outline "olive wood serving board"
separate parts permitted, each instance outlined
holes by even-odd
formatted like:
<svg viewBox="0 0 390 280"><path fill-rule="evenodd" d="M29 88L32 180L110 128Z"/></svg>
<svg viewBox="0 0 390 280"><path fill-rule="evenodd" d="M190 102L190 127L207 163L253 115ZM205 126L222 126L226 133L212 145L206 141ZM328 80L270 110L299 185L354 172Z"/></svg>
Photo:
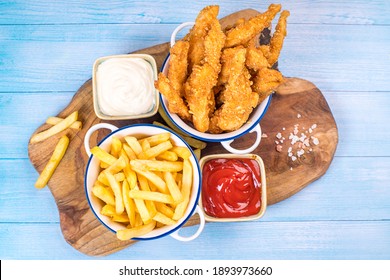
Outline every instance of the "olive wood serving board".
<svg viewBox="0 0 390 280"><path fill-rule="evenodd" d="M285 83L281 86L273 96L267 112L260 122L264 136L260 144L253 153L260 155L264 161L266 172L268 205L274 204L293 195L324 174L327 170L333 158L338 140L338 133L336 124L330 109L320 90L311 82L297 78L287 78ZM113 233L100 224L89 207L84 190L84 173L88 159L87 155L84 150L83 141L86 132L93 125L103 121L96 117L93 108L91 79L84 83L76 93L70 103L58 116L62 118L77 110L84 127L80 130L69 129L38 143L28 144L28 150L30 161L37 171L41 172L48 161L58 140L63 134L67 134L70 139L68 150L48 184L50 190L58 207L61 229L65 240L76 249L85 254L93 256L107 255L123 249L137 241L119 241ZM319 146L311 145L313 151L305 154L293 161L287 152L291 140L287 137L299 123L299 134L313 125L317 125L313 132L305 134L318 138ZM168 42L136 52L151 54L156 60L159 70L169 51ZM258 13L254 10L243 10L221 19L223 27L231 24L240 18L248 18ZM158 114L150 118L127 121L109 121L119 127L135 123L150 123L154 121L164 122ZM206 148L202 152L202 156L217 153L228 153L219 143L208 143ZM233 142L233 147L247 148L254 140L254 135L248 134ZM109 132L103 129L95 133L91 138L91 146L97 143ZM275 141L279 140L276 136L279 131L284 139L281 152L276 151L276 145ZM199 220L195 216L187 222L186 226L198 224ZM43 123L34 133L47 129L49 125ZM298 113L303 117L298 119Z"/></svg>

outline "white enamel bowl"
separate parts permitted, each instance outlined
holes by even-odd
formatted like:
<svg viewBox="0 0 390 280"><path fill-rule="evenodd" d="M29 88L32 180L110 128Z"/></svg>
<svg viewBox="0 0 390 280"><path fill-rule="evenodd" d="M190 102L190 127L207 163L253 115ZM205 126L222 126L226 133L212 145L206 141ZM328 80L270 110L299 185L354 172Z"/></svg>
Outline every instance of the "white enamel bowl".
<svg viewBox="0 0 390 280"><path fill-rule="evenodd" d="M120 128L110 124L104 123L100 123L91 127L86 134L84 141L85 150L89 157L85 173L84 183L86 195L90 206L97 219L112 232L116 233L117 230L126 228L121 224L113 221L106 216L100 214L103 203L92 194L92 188L98 176L100 168L98 159L90 153L90 138L93 132L99 129L108 129L112 131L98 144L102 149L108 151L110 147L112 139L114 135L120 139L129 135L137 137L144 137L166 132L170 132L172 140L175 146L183 146L188 147L192 154L190 159L193 169L193 182L190 196L190 200L184 215L175 225L157 228L147 234L133 239L138 240L147 240L154 239L169 235L174 238L181 241L189 241L194 239L199 236L203 229L205 224L204 214L198 205L201 189L201 174L199 164L192 150L182 138L173 132L169 131L164 128L149 124L136 124ZM179 230L193 214L198 213L200 221L197 231L191 236L179 236Z"/></svg>

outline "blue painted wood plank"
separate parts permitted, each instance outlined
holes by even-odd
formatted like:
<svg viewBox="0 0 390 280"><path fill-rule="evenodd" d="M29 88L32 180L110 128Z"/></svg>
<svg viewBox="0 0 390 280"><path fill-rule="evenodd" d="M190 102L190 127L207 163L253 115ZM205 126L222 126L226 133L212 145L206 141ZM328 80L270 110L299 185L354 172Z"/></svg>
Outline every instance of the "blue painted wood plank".
<svg viewBox="0 0 390 280"><path fill-rule="evenodd" d="M201 9L207 5L214 4L220 5L220 16L224 16L242 9L253 8L263 12L269 5L269 1L248 0L244 1L226 0L221 1L217 0L212 2L204 0L200 1L182 0L179 5L177 1L171 0L149 1L108 1L101 0L87 1L53 1L49 3L45 0L35 1L27 1L18 0L10 2L1 3L2 15L0 19L0 24L61 24L78 23L82 24L99 23L175 23L193 20ZM289 22L296 23L356 24L389 24L390 5L387 0L375 1L368 1L359 0L354 2L333 0L325 1L319 0L307 1L276 1L282 4L284 8L292 12Z"/></svg>
<svg viewBox="0 0 390 280"><path fill-rule="evenodd" d="M6 160L0 159L0 168L1 172L0 179L1 184L0 193L0 223L26 223L49 222L59 223L59 213L53 196L47 187L43 189L39 190L34 187L34 184L39 175L37 171L34 169L29 160Z"/></svg>
<svg viewBox="0 0 390 280"><path fill-rule="evenodd" d="M171 33L176 25L95 25L51 25L3 26L0 30L0 92L63 91L76 91L85 81L91 77L92 65L96 58L106 55L125 53L156 45L168 41ZM280 57L279 66L284 76L304 78L316 84L323 91L390 91L390 84L388 80L390 73L390 65L386 59L390 45L390 26L354 25L342 25L294 24L289 26L288 34Z"/></svg>
<svg viewBox="0 0 390 280"><path fill-rule="evenodd" d="M208 224L203 233L196 240L189 242L180 242L168 237L151 241L139 242L130 247L103 258L91 258L108 260L113 259L181 259L185 260L190 259L260 259L305 260L309 259L334 260L346 259L359 260L377 260L390 258L390 221L366 222L362 221L350 222L317 221L319 222L295 222L275 223L271 222L255 223L246 222L229 224L215 223ZM0 259L92 259L78 252L63 240L62 235L57 224L0 224ZM191 227L182 229L183 234L188 234L196 229Z"/></svg>
<svg viewBox="0 0 390 280"><path fill-rule="evenodd" d="M26 93L20 94L0 93L0 109L1 113L0 122L0 146L3 147L0 152L0 158L7 158L11 159L18 158L28 158L28 153L27 148L29 140L34 131L45 122L47 117L51 116L55 116L69 104L74 94L70 92L66 93L59 93L52 92L48 93L41 93L30 94Z"/></svg>
<svg viewBox="0 0 390 280"><path fill-rule="evenodd" d="M293 196L274 205L269 206L264 217L261 221L273 222L300 221L354 221L365 220L369 221L390 220L390 190L389 186L390 178L390 156L379 159L375 157L336 157L325 175ZM59 222L58 211L53 197L48 188L40 190L35 189L34 183L38 175L28 160L4 160L0 161L0 179L1 184L0 193L0 221L10 223ZM225 225L228 231L229 225Z"/></svg>

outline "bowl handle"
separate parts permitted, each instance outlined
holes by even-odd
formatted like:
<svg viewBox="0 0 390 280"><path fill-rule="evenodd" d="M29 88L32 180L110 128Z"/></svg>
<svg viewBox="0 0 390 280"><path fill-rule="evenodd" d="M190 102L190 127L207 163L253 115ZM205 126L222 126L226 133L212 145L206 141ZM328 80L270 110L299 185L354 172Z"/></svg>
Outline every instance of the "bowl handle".
<svg viewBox="0 0 390 280"><path fill-rule="evenodd" d="M176 41L176 37L178 33L179 32L184 28L188 26L192 26L196 23L194 22L185 22L176 27L171 36L170 44L172 48L173 46L174 45Z"/></svg>
<svg viewBox="0 0 390 280"><path fill-rule="evenodd" d="M260 144L262 133L261 129L260 124L257 124L253 129L249 131L249 133L256 132L256 139L254 143L251 147L242 150L238 149L232 147L231 144L234 140L225 141L221 142L222 146L227 150L232 153L237 154L245 154L250 153L257 148L258 145Z"/></svg>
<svg viewBox="0 0 390 280"><path fill-rule="evenodd" d="M84 138L84 147L86 152L89 158L91 156L90 147L89 141L92 134L94 132L99 129L104 128L111 130L111 132L118 129L116 126L106 123L98 123L90 128L86 133L85 137Z"/></svg>
<svg viewBox="0 0 390 280"><path fill-rule="evenodd" d="M199 228L197 230L192 236L184 237L179 235L179 233L180 229L170 234L170 236L177 240L182 241L189 241L193 240L198 237L203 230L205 225L205 219L203 211L200 209L199 205L197 205L193 214L193 215L197 213L198 213L200 220Z"/></svg>

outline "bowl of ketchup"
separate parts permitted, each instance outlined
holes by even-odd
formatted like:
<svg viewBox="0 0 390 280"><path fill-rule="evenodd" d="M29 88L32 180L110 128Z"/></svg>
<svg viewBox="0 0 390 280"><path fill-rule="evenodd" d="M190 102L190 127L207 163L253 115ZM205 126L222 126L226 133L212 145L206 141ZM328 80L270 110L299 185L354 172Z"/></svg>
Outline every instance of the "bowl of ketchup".
<svg viewBox="0 0 390 280"><path fill-rule="evenodd" d="M217 154L204 157L200 160L200 165L202 172L202 185L201 198L199 203L205 215L206 221L219 222L226 222L247 221L259 219L264 215L267 205L265 168L262 160L258 155L252 154L236 155L238 154Z"/></svg>

